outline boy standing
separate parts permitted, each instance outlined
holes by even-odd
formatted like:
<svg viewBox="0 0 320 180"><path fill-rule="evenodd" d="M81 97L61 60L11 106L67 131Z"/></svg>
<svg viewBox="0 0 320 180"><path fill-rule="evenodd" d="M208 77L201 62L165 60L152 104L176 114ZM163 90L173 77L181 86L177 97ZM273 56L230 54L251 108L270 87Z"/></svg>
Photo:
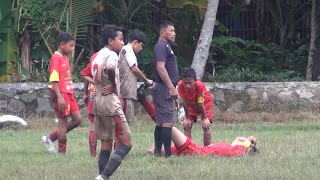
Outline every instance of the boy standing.
<svg viewBox="0 0 320 180"><path fill-rule="evenodd" d="M132 147L130 129L121 106L119 97L120 87L120 82L118 64L119 58L117 54L122 49L123 43L123 36L120 28L114 25L106 25L103 29L100 36L100 42L106 46L99 51L97 56L92 63L92 67L91 68L94 79L94 83L96 87L96 92L93 110L95 119L94 119L96 139L101 140L101 148L98 161L99 172L99 176L96 177L96 180L105 180L109 178L119 166ZM119 137L120 145L111 155L113 137L115 127L119 133L119 129L122 131ZM112 91L107 94L102 92L102 89L108 87Z"/></svg>
<svg viewBox="0 0 320 180"><path fill-rule="evenodd" d="M94 81L92 76L91 69L92 61L94 60L98 53L94 53L91 57L89 62L87 66L80 72L80 74L84 79L84 98L83 96L84 101L87 106L88 112L88 120L90 124L90 128L88 136L89 142L89 148L91 156L94 157L96 156L96 150L97 142L95 137L94 126L94 115L93 110L94 98L95 90Z"/></svg>
<svg viewBox="0 0 320 180"><path fill-rule="evenodd" d="M185 112L185 118L183 122L184 130L184 134L191 139L191 132L193 123L197 121L197 116L201 116L201 120L203 131L203 140L204 146L211 145L211 125L213 118L213 96L204 83L196 79L196 71L192 68L184 68L182 72L182 80L179 81L178 86L178 92L183 101L183 105Z"/></svg>
<svg viewBox="0 0 320 180"><path fill-rule="evenodd" d="M137 77L141 78L147 85L152 85L153 81L147 78L143 73L138 67L137 59L135 54L139 53L142 49L144 44L146 41L146 37L144 33L137 30L132 32L128 36L128 45L124 46L120 54L119 66L120 78L120 93L123 100L123 109L128 123L131 123L133 119L132 118L134 110L133 101L137 101Z"/></svg>
<svg viewBox="0 0 320 180"><path fill-rule="evenodd" d="M75 44L73 36L69 33L61 32L57 37L58 50L52 55L50 62L50 77L49 79L51 91L50 90L52 104L59 122L58 129L53 132L48 136L46 135L42 137L43 143L47 146L49 153L56 153L53 142L58 139L58 153L64 154L66 153L67 137L67 133L81 124L81 116L74 94L72 76L68 58L67 56L74 48ZM69 123L67 117L71 116L72 119Z"/></svg>

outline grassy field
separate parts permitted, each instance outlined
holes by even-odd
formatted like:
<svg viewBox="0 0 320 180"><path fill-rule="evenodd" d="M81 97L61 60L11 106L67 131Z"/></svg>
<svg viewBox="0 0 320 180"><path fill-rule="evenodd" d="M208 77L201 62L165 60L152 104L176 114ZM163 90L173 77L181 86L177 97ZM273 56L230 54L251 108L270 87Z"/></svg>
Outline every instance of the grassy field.
<svg viewBox="0 0 320 180"><path fill-rule="evenodd" d="M263 114L253 114L237 115L238 119L247 119L247 121L230 121L234 116L229 116L229 121L224 121L220 118L214 123L212 132L213 142L230 142L237 136L246 136L253 135L258 138L259 155L252 157L185 157L159 158L147 155L147 149L153 145L153 123L143 116L136 117L140 120L132 123L132 136L134 147L111 179L175 179L179 180L192 179L318 179L320 175L319 169L320 165L320 123L317 119L317 114L310 116L303 114L294 114L289 117L285 116L281 117L271 114ZM33 118L28 129L0 129L0 179L19 180L52 179L76 179L87 180L94 179L97 175L97 159L89 156L87 132L87 126L86 122L79 128L68 134L67 155L49 155L41 141L41 135L49 132L56 126L52 119L47 118L41 119ZM194 125L193 136L194 141L202 144L202 133L200 125ZM246 122L253 118L254 122ZM182 129L180 124L178 129Z"/></svg>

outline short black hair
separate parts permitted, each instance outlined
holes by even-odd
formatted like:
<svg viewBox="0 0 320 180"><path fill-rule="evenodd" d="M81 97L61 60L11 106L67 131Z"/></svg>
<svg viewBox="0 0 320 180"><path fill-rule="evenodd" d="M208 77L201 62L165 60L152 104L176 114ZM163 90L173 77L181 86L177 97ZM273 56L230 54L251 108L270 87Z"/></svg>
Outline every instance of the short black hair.
<svg viewBox="0 0 320 180"><path fill-rule="evenodd" d="M135 30L131 32L128 36L128 42L130 43L136 40L139 42L145 43L146 41L146 35L142 32L138 30Z"/></svg>
<svg viewBox="0 0 320 180"><path fill-rule="evenodd" d="M57 47L58 46L62 43L66 43L70 41L74 41L75 40L73 36L71 36L73 35L67 32L64 32L60 31L56 38Z"/></svg>
<svg viewBox="0 0 320 180"><path fill-rule="evenodd" d="M110 38L113 39L117 36L117 31L121 31L121 28L115 25L106 25L101 31L100 37L99 39L99 43L101 47L105 47L103 46L108 45L108 41Z"/></svg>
<svg viewBox="0 0 320 180"><path fill-rule="evenodd" d="M184 69L183 67L182 74L182 78L186 78L190 77L194 79L196 81L197 80L196 73L194 69L190 67L185 67Z"/></svg>
<svg viewBox="0 0 320 180"><path fill-rule="evenodd" d="M159 27L160 30L162 30L170 26L174 26L175 25L171 22L169 21L165 21L161 23Z"/></svg>

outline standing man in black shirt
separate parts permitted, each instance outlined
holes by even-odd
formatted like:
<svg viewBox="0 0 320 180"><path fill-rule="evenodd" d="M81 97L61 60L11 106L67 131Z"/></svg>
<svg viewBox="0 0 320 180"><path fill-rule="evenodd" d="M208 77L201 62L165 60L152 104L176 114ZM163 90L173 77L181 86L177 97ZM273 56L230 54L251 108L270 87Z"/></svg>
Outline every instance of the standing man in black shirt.
<svg viewBox="0 0 320 180"><path fill-rule="evenodd" d="M178 69L176 57L170 46L170 43L174 42L176 35L174 25L170 22L165 22L160 25L160 33L159 40L154 48L153 71L153 76L155 84L153 90L153 98L155 106L156 112L156 125L154 133L155 147L155 155L160 157L161 153L162 144L164 146L166 158L171 156L171 133L175 120L174 114L175 108L175 101L178 97L176 86L179 80L178 73Z"/></svg>

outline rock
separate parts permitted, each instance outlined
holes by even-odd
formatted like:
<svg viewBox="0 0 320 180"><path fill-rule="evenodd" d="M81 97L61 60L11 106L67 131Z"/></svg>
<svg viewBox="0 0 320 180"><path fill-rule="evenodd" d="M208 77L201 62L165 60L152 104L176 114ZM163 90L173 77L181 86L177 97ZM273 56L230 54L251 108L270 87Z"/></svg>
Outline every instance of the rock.
<svg viewBox="0 0 320 180"><path fill-rule="evenodd" d="M26 111L26 107L25 104L24 104L21 102L17 100L13 99L11 99L8 106L8 110L12 112L18 112L16 113L24 112Z"/></svg>
<svg viewBox="0 0 320 180"><path fill-rule="evenodd" d="M54 112L53 108L52 108L49 100L48 99L39 97L40 98L37 98L38 105L35 111L39 114L44 113L50 113Z"/></svg>
<svg viewBox="0 0 320 180"><path fill-rule="evenodd" d="M0 103L0 109L7 108L7 101L1 100Z"/></svg>
<svg viewBox="0 0 320 180"><path fill-rule="evenodd" d="M29 92L21 95L21 100L26 103L30 103L37 98L37 97L36 93L32 92Z"/></svg>
<svg viewBox="0 0 320 180"><path fill-rule="evenodd" d="M243 111L244 103L241 101L237 101L231 105L231 110L235 112L242 112Z"/></svg>

